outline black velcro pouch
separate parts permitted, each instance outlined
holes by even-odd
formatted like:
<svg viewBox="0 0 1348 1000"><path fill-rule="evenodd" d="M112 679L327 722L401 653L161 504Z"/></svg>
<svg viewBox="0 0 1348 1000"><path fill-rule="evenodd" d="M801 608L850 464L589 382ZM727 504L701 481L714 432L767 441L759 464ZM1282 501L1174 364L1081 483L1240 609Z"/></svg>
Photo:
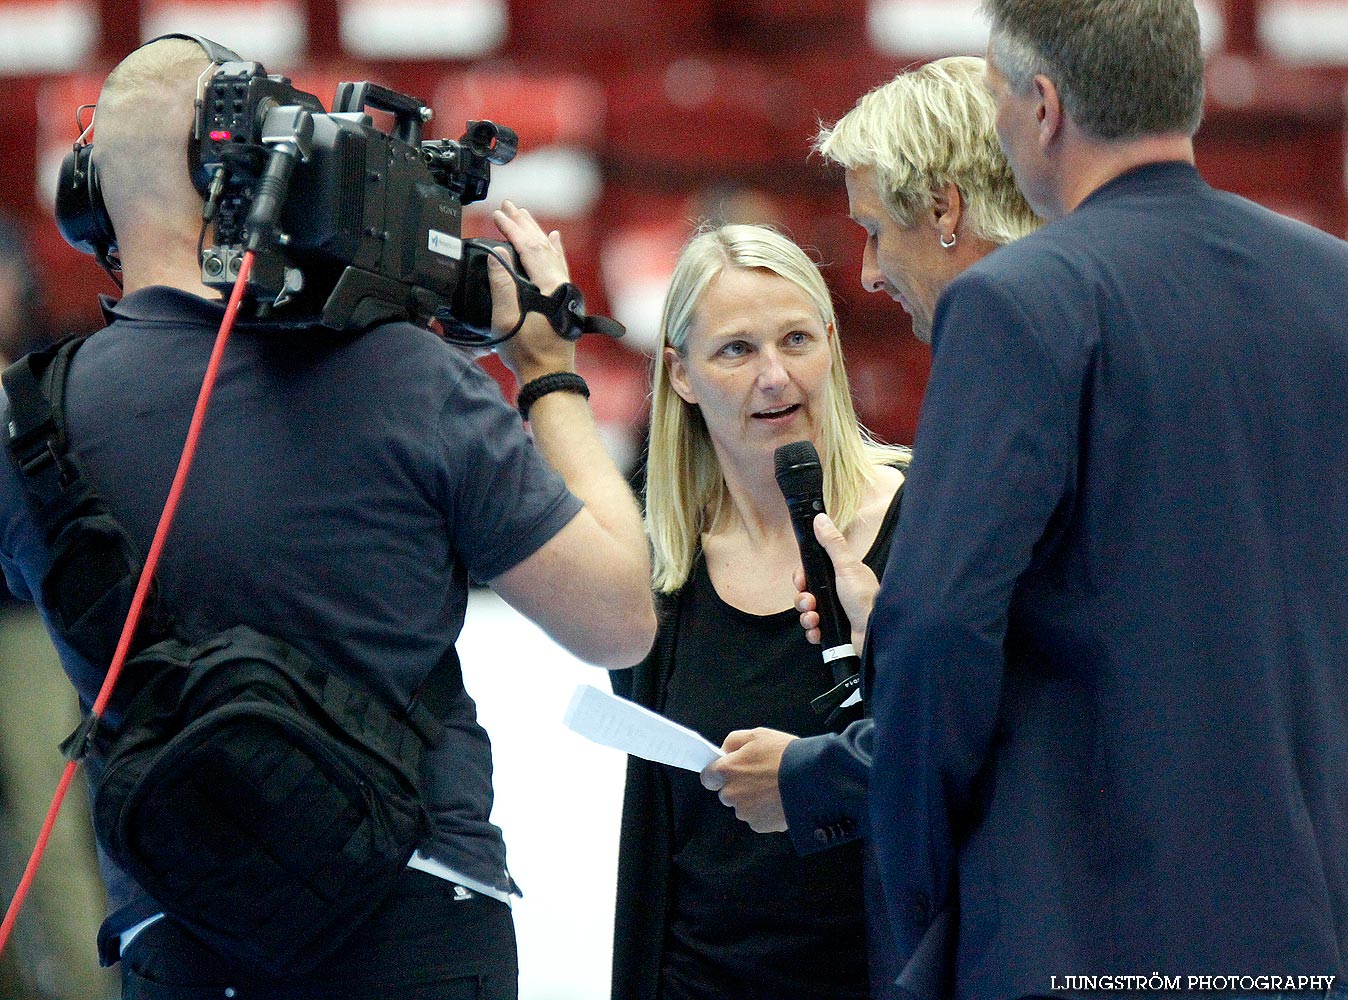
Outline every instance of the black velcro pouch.
<svg viewBox="0 0 1348 1000"><path fill-rule="evenodd" d="M191 647L173 639L158 643L128 661L108 715L117 725L99 724L89 746L102 765L94 791L94 823L103 847L161 906L215 949L265 972L292 975L310 971L332 955L382 902L431 826L416 783L423 745L415 730L378 699L318 668L288 645L241 625Z"/></svg>
<svg viewBox="0 0 1348 1000"><path fill-rule="evenodd" d="M53 625L82 656L91 663L105 664L111 661L131 604L141 567L140 561L119 525L107 513L95 512L75 516L51 545L52 561L42 583L43 600ZM149 621L141 633L153 635L160 625Z"/></svg>

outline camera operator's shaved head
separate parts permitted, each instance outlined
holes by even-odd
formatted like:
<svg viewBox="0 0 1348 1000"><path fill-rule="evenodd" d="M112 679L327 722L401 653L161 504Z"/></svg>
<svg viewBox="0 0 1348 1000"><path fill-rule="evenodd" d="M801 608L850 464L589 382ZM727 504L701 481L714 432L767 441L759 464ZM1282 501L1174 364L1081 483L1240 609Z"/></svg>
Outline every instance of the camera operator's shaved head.
<svg viewBox="0 0 1348 1000"><path fill-rule="evenodd" d="M199 79L212 64L199 45L189 40L172 38L158 41L133 51L106 77L96 109L93 156L103 198L117 234L128 291L152 281L181 285L180 281L169 281L167 274L197 274L196 243L201 224L202 199L191 183L187 152ZM199 292L199 274L191 290ZM140 277L151 271L157 278Z"/></svg>

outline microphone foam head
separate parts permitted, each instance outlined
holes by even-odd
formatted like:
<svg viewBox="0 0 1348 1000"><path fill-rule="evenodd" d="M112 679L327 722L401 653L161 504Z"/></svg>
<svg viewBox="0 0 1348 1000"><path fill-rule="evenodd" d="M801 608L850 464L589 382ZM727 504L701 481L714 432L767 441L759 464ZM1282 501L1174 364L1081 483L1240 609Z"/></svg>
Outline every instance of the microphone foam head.
<svg viewBox="0 0 1348 1000"><path fill-rule="evenodd" d="M814 497L822 495L823 480L821 463L813 443L807 439L779 446L774 453L775 476L784 496L789 499L795 497Z"/></svg>

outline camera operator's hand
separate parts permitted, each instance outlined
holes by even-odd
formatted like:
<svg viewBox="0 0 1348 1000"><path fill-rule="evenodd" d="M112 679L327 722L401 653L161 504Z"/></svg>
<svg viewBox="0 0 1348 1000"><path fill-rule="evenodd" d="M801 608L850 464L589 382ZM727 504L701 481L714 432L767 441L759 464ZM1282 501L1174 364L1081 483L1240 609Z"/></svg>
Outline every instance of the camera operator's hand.
<svg viewBox="0 0 1348 1000"><path fill-rule="evenodd" d="M559 232L545 233L528 210L520 208L507 200L493 215L497 227L518 253L526 275L545 295L549 295L570 278ZM497 354L522 385L541 375L562 371L575 371L575 345L556 334L544 316L530 312L518 334L496 348ZM487 262L493 302L492 330L498 336L511 330L519 320L518 290L504 266L492 256Z"/></svg>
<svg viewBox="0 0 1348 1000"><path fill-rule="evenodd" d="M627 667L644 657L655 634L655 619L649 589L649 554L635 497L602 445L587 397L572 391L550 391L535 399L527 415L535 447L584 506L560 532L533 554L488 583L506 600L578 656L611 668ZM493 214L497 226L518 252L525 272L545 295L553 292L570 277L559 233L545 234L530 213L507 201ZM518 334L497 347L497 353L522 386L546 374L575 371L575 344L557 335L545 317L530 312ZM487 259L493 304L493 326L498 336L512 329L520 316L516 286L500 261Z"/></svg>

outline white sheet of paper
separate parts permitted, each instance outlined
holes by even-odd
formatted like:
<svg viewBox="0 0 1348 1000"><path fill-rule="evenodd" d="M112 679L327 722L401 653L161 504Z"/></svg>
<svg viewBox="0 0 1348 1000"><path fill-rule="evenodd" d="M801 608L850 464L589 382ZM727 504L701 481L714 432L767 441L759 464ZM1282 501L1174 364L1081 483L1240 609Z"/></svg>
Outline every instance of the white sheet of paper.
<svg viewBox="0 0 1348 1000"><path fill-rule="evenodd" d="M695 732L635 703L590 685L582 684L576 687L563 719L565 726L596 743L621 750L644 759L698 772L722 754L719 748Z"/></svg>

